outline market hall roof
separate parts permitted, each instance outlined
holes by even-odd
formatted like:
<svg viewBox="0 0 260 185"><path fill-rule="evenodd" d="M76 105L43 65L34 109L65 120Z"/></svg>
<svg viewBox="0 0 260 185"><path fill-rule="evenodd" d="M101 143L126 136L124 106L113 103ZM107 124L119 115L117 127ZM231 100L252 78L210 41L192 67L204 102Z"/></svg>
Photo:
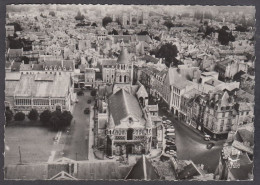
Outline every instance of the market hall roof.
<svg viewBox="0 0 260 185"><path fill-rule="evenodd" d="M38 97L66 97L68 93L71 84L70 76L64 74L60 75L42 74L23 74L20 79L18 83L16 83L13 94L16 96L26 97L30 97L32 96L37 98ZM8 83L14 83L11 81L6 80L7 87L8 85L9 87ZM11 96L7 93L11 93L6 91L6 97L7 96Z"/></svg>

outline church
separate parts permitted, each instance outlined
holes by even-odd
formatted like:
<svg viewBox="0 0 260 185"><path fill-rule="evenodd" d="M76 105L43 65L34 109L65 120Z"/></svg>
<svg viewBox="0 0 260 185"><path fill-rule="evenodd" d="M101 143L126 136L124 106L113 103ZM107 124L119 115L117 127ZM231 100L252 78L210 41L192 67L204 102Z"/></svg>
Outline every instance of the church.
<svg viewBox="0 0 260 185"><path fill-rule="evenodd" d="M105 146L106 155L110 156L115 155L117 156L135 154L147 154L150 152L152 145L152 136L154 124L148 108L148 93L142 84L138 82L136 85L132 85L133 77L133 64L129 60L127 48L122 47L122 49L117 61L115 71L115 79L113 85L100 87L98 93L99 98L98 107L98 114L97 118L98 132L99 139L96 140L97 145ZM103 135L102 139L99 137Z"/></svg>

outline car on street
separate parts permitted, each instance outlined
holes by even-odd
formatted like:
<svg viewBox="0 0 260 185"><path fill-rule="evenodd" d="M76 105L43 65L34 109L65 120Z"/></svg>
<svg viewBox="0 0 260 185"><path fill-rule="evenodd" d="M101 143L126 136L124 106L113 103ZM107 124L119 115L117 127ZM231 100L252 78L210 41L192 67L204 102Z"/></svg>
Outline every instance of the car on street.
<svg viewBox="0 0 260 185"><path fill-rule="evenodd" d="M90 109L89 108L85 108L84 110L84 114L89 114L90 113Z"/></svg>
<svg viewBox="0 0 260 185"><path fill-rule="evenodd" d="M85 94L84 93L83 91L79 91L78 90L77 95L81 96Z"/></svg>
<svg viewBox="0 0 260 185"><path fill-rule="evenodd" d="M171 141L166 141L166 145L174 145L175 143Z"/></svg>
<svg viewBox="0 0 260 185"><path fill-rule="evenodd" d="M87 102L89 105L91 102L90 98Z"/></svg>
<svg viewBox="0 0 260 185"><path fill-rule="evenodd" d="M211 137L210 135L204 135L204 140L206 141L210 141Z"/></svg>
<svg viewBox="0 0 260 185"><path fill-rule="evenodd" d="M166 145L166 148L164 149L171 150L175 150L176 152L177 148L176 145L172 144L173 145Z"/></svg>
<svg viewBox="0 0 260 185"><path fill-rule="evenodd" d="M210 149L214 147L216 145L214 143L210 142L207 144L207 149Z"/></svg>
<svg viewBox="0 0 260 185"><path fill-rule="evenodd" d="M175 135L166 135L165 137L166 141L168 139L175 139Z"/></svg>

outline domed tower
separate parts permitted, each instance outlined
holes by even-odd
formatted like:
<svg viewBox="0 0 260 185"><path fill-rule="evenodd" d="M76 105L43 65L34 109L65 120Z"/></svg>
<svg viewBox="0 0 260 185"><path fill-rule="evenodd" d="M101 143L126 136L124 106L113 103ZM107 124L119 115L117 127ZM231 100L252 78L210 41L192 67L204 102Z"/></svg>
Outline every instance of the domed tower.
<svg viewBox="0 0 260 185"><path fill-rule="evenodd" d="M118 58L115 73L115 83L118 84L132 84L132 72L133 68L132 63L130 60L129 55L127 50L128 49L124 47L124 45L123 44L121 51L121 52Z"/></svg>

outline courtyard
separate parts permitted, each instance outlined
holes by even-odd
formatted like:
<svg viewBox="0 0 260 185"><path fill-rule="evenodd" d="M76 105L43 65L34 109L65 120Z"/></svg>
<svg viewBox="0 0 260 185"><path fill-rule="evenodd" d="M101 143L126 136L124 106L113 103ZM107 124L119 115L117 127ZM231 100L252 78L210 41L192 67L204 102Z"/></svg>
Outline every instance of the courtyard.
<svg viewBox="0 0 260 185"><path fill-rule="evenodd" d="M57 134L57 132L52 131L45 127L39 126L14 125L16 126L9 126L5 127L5 155L4 159L5 165L14 164L20 163L19 147L20 145L21 159L22 163L28 163L47 162L50 155L51 155L51 151L56 150L59 148L56 144L54 147L53 137L54 139Z"/></svg>

